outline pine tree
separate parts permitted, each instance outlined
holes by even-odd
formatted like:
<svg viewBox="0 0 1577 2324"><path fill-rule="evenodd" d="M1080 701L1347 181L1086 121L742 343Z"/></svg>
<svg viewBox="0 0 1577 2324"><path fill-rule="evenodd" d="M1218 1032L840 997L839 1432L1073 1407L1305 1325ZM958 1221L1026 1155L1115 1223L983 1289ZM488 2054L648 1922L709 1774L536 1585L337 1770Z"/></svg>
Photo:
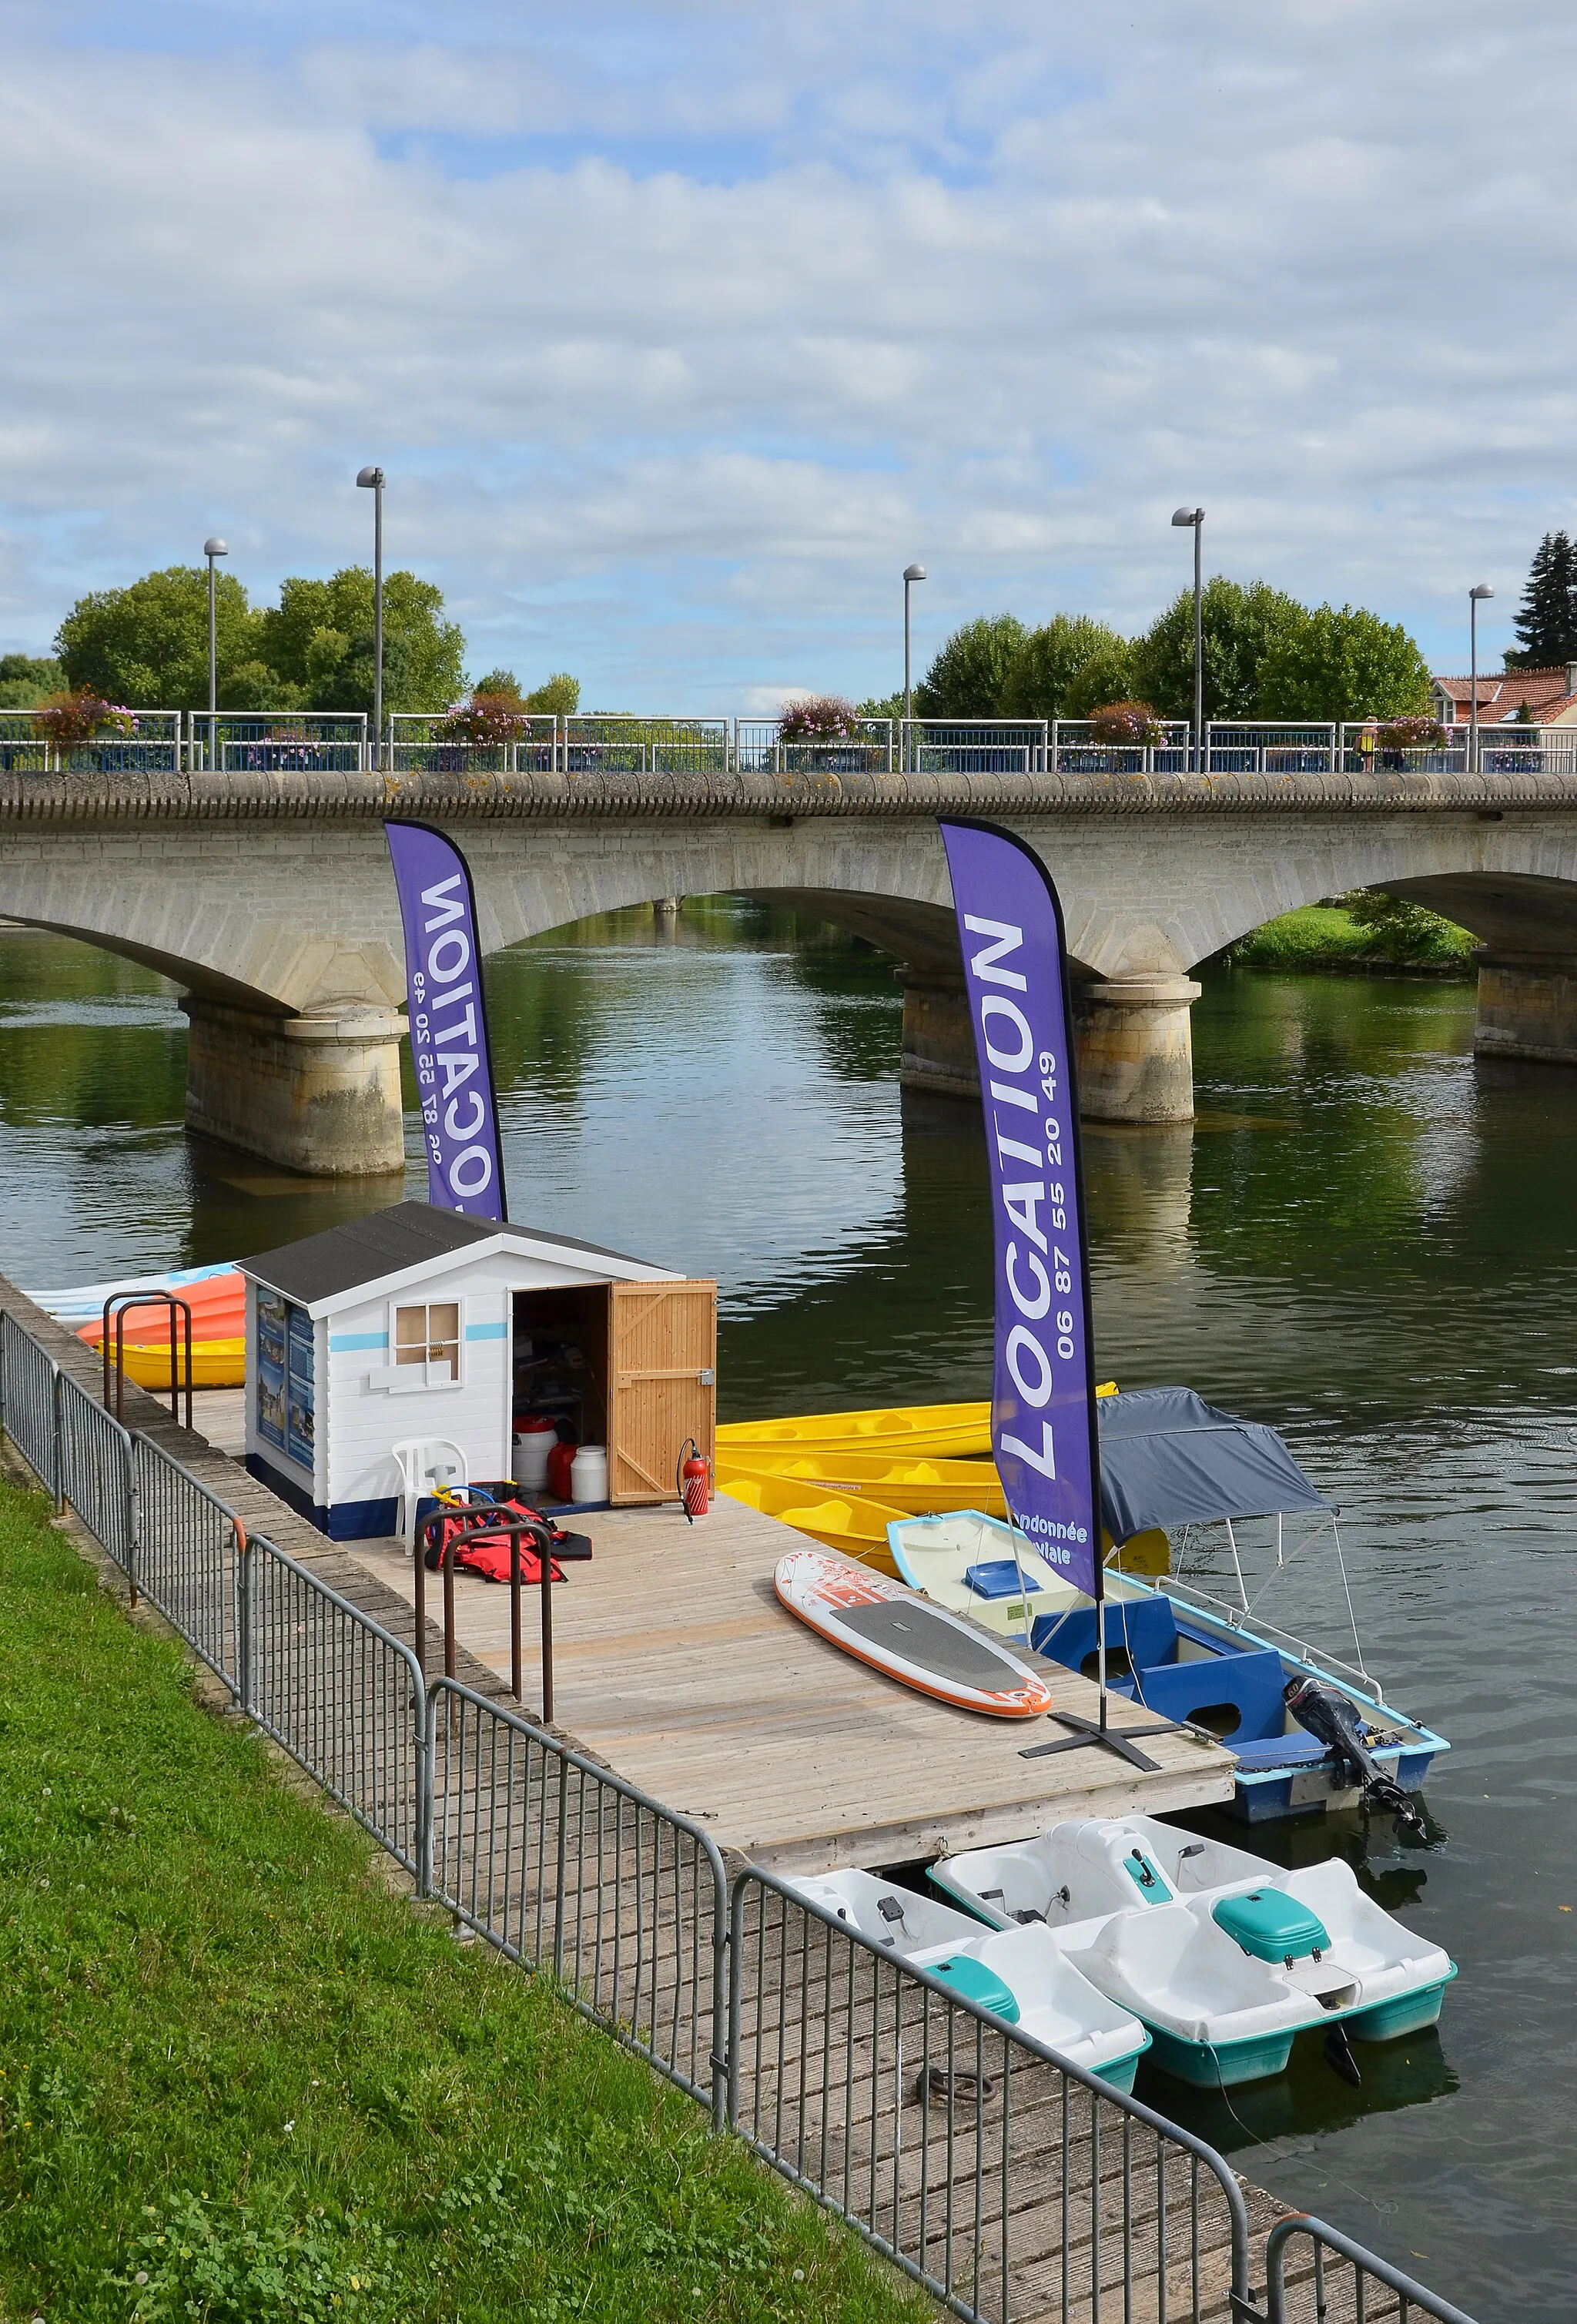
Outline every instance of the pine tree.
<svg viewBox="0 0 1577 2324"><path fill-rule="evenodd" d="M1577 547L1564 531L1546 533L1533 558L1522 604L1514 623L1520 649L1505 656L1507 669L1551 668L1577 658Z"/></svg>

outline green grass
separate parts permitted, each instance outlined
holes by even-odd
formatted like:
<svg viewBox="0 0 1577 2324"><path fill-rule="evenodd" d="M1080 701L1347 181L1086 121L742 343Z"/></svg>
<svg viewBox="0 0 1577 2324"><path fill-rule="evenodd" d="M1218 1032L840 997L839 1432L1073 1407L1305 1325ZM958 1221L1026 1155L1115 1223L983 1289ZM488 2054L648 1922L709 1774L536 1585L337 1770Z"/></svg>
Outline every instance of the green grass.
<svg viewBox="0 0 1577 2324"><path fill-rule="evenodd" d="M1384 966L1411 964L1469 968L1478 938L1455 924L1420 907L1395 900L1377 923L1363 925L1344 907L1322 905L1301 908L1268 923L1231 946L1231 956L1237 963L1292 970L1351 962Z"/></svg>
<svg viewBox="0 0 1577 2324"><path fill-rule="evenodd" d="M254 1735L201 1709L180 1652L128 1621L34 1498L0 1485L0 1902L5 1969L0 1983L0 2313L16 2319L314 2319L314 2323L569 2324L569 2319L824 2319L892 2324L930 2314L930 2306L731 2141L711 2138L700 2109L535 1981L387 1892L365 1838L286 1785Z"/></svg>

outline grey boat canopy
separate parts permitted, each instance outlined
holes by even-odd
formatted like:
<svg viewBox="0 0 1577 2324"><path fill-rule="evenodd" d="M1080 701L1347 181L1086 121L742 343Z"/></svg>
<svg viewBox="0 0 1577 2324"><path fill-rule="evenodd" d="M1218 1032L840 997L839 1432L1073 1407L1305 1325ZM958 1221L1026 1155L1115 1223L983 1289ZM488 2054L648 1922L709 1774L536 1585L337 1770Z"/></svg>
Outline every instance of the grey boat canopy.
<svg viewBox="0 0 1577 2324"><path fill-rule="evenodd" d="M1298 1467L1280 1435L1268 1425L1247 1421L1206 1405L1191 1388L1162 1386L1097 1399L1100 1445L1102 1515L1106 1529L1118 1544L1150 1527L1329 1508L1329 1505Z"/></svg>

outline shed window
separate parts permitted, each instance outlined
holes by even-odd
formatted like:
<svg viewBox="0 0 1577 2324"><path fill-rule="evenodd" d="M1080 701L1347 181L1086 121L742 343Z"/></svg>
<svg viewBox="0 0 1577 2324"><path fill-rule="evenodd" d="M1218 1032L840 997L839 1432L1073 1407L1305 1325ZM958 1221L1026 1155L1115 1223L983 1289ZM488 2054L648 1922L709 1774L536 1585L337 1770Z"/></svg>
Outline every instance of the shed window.
<svg viewBox="0 0 1577 2324"><path fill-rule="evenodd" d="M410 1369L410 1384L434 1387L458 1384L460 1377L460 1306L456 1301L396 1306L394 1310L394 1363L396 1370Z"/></svg>

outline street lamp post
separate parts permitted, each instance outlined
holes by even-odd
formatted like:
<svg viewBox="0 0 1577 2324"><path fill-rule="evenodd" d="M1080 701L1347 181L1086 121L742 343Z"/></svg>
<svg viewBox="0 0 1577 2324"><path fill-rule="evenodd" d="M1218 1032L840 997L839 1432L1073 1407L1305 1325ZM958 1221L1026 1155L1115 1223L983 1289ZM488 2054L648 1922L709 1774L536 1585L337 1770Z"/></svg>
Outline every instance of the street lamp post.
<svg viewBox="0 0 1577 2324"><path fill-rule="evenodd" d="M912 717L911 660L910 649L910 590L913 583L925 581L927 577L927 568L916 562L904 569L904 713L906 724L905 742L906 755L908 743L908 723Z"/></svg>
<svg viewBox="0 0 1577 2324"><path fill-rule="evenodd" d="M1469 773L1476 774L1479 770L1479 710L1477 681L1476 622L1479 602L1494 597L1492 585L1480 583L1470 588L1471 687Z"/></svg>
<svg viewBox="0 0 1577 2324"><path fill-rule="evenodd" d="M1193 757L1195 771L1203 769L1203 703L1204 681L1203 637L1202 535L1205 511L1201 507L1176 509L1171 521L1173 527L1192 527L1194 533L1194 682Z"/></svg>
<svg viewBox="0 0 1577 2324"><path fill-rule="evenodd" d="M215 763L217 732L217 623L216 603L216 559L227 555L227 543L221 538L213 535L204 542L204 552L208 564L208 764L211 771Z"/></svg>
<svg viewBox="0 0 1577 2324"><path fill-rule="evenodd" d="M374 766L381 770L383 763L383 495L385 479L382 466L367 465L359 471L355 481L358 487L371 489L374 494Z"/></svg>

